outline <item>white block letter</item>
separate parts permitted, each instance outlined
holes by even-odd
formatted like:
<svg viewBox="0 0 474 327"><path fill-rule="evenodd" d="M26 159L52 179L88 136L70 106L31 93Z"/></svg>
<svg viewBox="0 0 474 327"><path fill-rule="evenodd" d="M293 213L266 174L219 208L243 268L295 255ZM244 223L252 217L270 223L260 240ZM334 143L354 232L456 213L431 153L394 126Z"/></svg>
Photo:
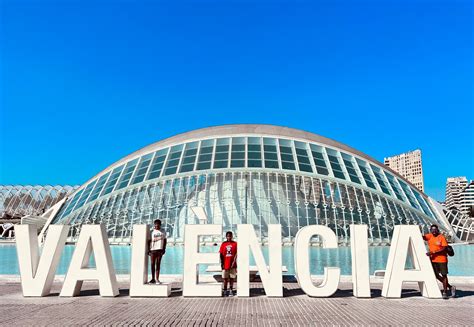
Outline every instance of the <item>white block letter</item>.
<svg viewBox="0 0 474 327"><path fill-rule="evenodd" d="M150 230L148 225L134 225L133 228L132 255L130 281L130 297L169 297L171 288L171 284L151 285L147 285L148 271L148 241L150 238Z"/></svg>
<svg viewBox="0 0 474 327"><path fill-rule="evenodd" d="M324 280L320 286L315 286L312 282L310 273L309 258L309 252L308 248L311 238L315 235L319 235L323 240L323 248L337 248L337 237L331 229L325 226L313 225L302 227L297 233L295 241L295 269L298 282L303 291L308 295L314 297L326 297L330 296L336 292L338 286L340 275L340 268L336 267L324 267Z"/></svg>
<svg viewBox="0 0 474 327"><path fill-rule="evenodd" d="M204 235L215 235L222 236L222 225L216 225L211 224L207 225L185 225L185 231L184 266L183 289L183 296L188 297L196 296L221 297L221 283L203 284L198 282L199 278L199 273L198 264L211 264L218 265L220 264L219 253L199 253L199 236Z"/></svg>
<svg viewBox="0 0 474 327"><path fill-rule="evenodd" d="M104 224L98 225L83 225L71 261L60 295L65 297L76 296L79 294L84 280L97 280L99 284L99 291L101 296L108 297L118 296L119 292L114 267L113 268L111 253L106 231ZM88 268L89 260L93 250L96 264L96 268Z"/></svg>
<svg viewBox="0 0 474 327"><path fill-rule="evenodd" d="M251 250L267 296L274 297L283 297L282 270L282 260L281 237L281 225L274 224L268 225L269 259L269 269L268 269L253 226L249 224L243 224L237 226L238 243L237 266L238 271L237 286L237 293L239 297L249 297L249 249Z"/></svg>
<svg viewBox="0 0 474 327"><path fill-rule="evenodd" d="M15 225L15 232L16 244L23 296L27 297L34 296L44 296L49 295L57 267L65 244L69 229L69 225L51 225L48 230L46 239L44 243L40 257L38 244L37 229L35 225Z"/></svg>
<svg viewBox="0 0 474 327"><path fill-rule="evenodd" d="M352 269L353 294L357 297L362 297L369 298L371 297L369 273L368 246L367 225L352 225L350 227L351 249Z"/></svg>
<svg viewBox="0 0 474 327"><path fill-rule="evenodd" d="M402 285L404 281L418 282L423 296L430 298L441 298L441 294L437 284L436 278L433 272L432 266L429 258L426 254L426 249L418 226L414 225L397 225L394 230L385 274L382 292L382 296L389 298L401 298ZM415 269L405 270L405 264L408 254L411 258Z"/></svg>

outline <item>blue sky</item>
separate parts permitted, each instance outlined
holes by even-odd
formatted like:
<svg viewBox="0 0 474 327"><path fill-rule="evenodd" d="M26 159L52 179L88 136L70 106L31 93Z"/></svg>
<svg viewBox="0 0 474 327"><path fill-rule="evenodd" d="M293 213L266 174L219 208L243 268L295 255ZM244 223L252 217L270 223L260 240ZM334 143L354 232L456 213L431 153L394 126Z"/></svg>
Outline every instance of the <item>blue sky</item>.
<svg viewBox="0 0 474 327"><path fill-rule="evenodd" d="M0 184L80 184L116 160L146 145L181 132L212 125L236 123L260 123L281 125L305 130L341 141L382 161L383 157L418 148L422 149L426 194L443 200L446 177L461 175L474 179L473 120L473 5L471 1L254 1L48 1L0 0Z"/></svg>

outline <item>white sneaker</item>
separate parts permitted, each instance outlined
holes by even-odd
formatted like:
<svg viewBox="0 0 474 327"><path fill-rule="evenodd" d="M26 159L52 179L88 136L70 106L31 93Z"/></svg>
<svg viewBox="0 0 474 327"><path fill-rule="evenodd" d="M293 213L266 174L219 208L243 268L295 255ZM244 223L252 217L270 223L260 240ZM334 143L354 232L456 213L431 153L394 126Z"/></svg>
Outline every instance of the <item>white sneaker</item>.
<svg viewBox="0 0 474 327"><path fill-rule="evenodd" d="M161 285L162 283L162 282L158 280L157 282L156 280L156 284Z"/></svg>

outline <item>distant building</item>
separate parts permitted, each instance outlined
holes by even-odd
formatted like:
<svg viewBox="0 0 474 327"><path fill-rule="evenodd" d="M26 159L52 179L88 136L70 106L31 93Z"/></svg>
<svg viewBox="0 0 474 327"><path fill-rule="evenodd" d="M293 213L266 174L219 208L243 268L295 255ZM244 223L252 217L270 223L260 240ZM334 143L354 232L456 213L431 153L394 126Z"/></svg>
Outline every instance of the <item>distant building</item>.
<svg viewBox="0 0 474 327"><path fill-rule="evenodd" d="M460 207L460 209L461 213L467 216L473 217L474 215L474 180L472 180L461 193L459 197Z"/></svg>
<svg viewBox="0 0 474 327"><path fill-rule="evenodd" d="M461 211L461 195L464 190L468 184L467 178L463 176L461 177L453 177L447 178L446 187L446 195L445 200L446 206L449 210L455 208L459 211Z"/></svg>
<svg viewBox="0 0 474 327"><path fill-rule="evenodd" d="M384 164L404 177L421 191L424 192L423 172L422 167L421 152L422 151L418 149L413 151L400 154L395 156L384 158Z"/></svg>

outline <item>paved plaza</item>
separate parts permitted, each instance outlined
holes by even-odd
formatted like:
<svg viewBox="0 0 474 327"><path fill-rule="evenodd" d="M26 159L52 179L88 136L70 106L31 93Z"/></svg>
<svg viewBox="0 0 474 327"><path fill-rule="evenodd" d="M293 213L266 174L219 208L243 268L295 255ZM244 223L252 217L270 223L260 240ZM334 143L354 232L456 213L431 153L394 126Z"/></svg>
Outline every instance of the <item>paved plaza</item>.
<svg viewBox="0 0 474 327"><path fill-rule="evenodd" d="M128 283L120 281L120 296L113 298L100 298L96 282L85 282L81 296L73 298L58 298L61 283L56 281L53 286L52 295L42 298L23 298L18 280L0 280L0 326L22 325L56 326L73 325L101 325L130 326L135 325L196 326L247 325L264 326L309 325L314 326L337 325L470 325L474 325L474 284L470 282L458 284L458 298L446 300L433 300L422 298L414 283L406 288L401 299L386 299L380 296L381 284L373 284L373 299L357 299L352 296L352 284L345 282L340 283L340 289L332 298L310 298L303 293L296 282L288 281L284 283L284 298L268 298L264 295L261 283L251 283L251 298L182 298L181 293L181 283L175 281L172 285L173 290L170 298L129 298L128 293Z"/></svg>

